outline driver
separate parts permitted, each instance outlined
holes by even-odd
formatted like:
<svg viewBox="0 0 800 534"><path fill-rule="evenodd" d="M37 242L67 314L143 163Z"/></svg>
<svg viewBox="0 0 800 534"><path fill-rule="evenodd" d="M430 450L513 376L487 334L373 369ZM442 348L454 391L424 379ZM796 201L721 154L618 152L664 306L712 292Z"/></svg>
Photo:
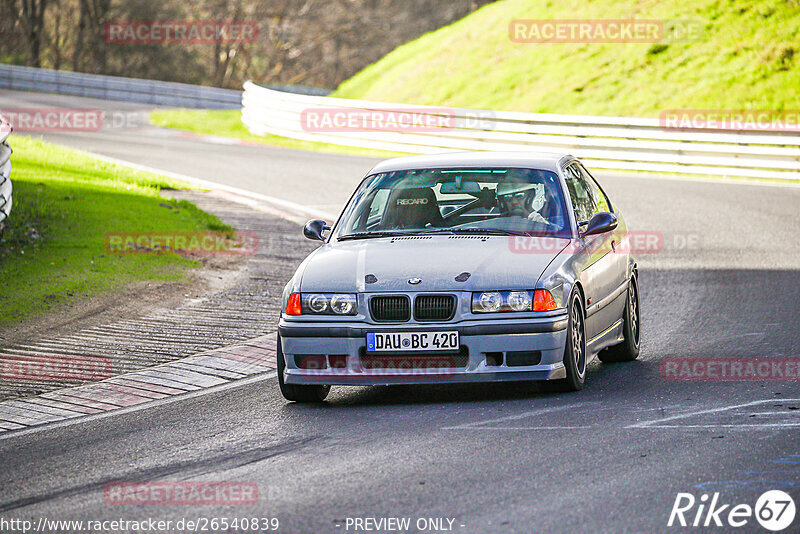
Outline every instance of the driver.
<svg viewBox="0 0 800 534"><path fill-rule="evenodd" d="M548 223L547 219L542 216L540 212L545 205L545 185L542 183L524 183L502 182L497 186L496 193L500 210L505 216L519 216L535 222Z"/></svg>

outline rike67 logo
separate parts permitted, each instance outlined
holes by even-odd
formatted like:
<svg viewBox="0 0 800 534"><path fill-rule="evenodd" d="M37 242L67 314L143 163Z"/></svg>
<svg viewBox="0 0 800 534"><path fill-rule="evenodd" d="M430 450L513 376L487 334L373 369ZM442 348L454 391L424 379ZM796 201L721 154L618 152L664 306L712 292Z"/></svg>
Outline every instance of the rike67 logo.
<svg viewBox="0 0 800 534"><path fill-rule="evenodd" d="M703 493L698 500L692 493L678 493L669 516L668 526L695 527L714 527L737 528L752 524L753 517L764 529L775 532L786 530L793 524L796 513L795 503L790 495L780 490L768 490L756 499L755 506L743 503L736 504L724 503L720 497L720 493L716 492L711 496Z"/></svg>

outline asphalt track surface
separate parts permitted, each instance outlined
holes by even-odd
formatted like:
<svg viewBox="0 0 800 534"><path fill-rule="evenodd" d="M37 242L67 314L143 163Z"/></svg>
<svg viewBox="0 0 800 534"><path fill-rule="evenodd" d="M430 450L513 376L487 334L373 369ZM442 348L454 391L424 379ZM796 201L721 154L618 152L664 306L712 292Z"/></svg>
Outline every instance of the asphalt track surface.
<svg viewBox="0 0 800 534"><path fill-rule="evenodd" d="M274 376L163 403L0 438L0 518L82 520L277 517L281 532L356 532L348 518L410 518L413 531L419 518L450 518L453 532L722 532L734 529L666 526L678 492L720 494L720 503L753 505L767 489L783 489L800 505L800 390L797 379L736 381L668 379L662 369L671 358L797 358L800 354L798 302L800 295L800 188L597 174L614 202L620 206L632 228L663 235L663 250L639 256L643 343L638 362L590 365L584 391L565 395L540 384L365 387L336 387L323 406L289 404L280 396ZM138 163L248 189L335 213L375 160L266 147L216 144L156 128L76 134L45 134L46 139ZM119 505L106 503L102 488L115 481L236 481L256 483L260 497L255 505ZM0 95L0 108L44 106L120 107L114 104L58 96L5 92ZM767 532L753 518L735 532ZM799 517L786 532L800 530Z"/></svg>

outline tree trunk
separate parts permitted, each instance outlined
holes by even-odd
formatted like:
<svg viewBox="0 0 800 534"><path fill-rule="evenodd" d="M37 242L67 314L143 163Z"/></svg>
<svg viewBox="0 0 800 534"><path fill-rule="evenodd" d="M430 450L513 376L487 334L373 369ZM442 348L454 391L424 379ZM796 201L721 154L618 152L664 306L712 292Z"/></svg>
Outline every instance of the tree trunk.
<svg viewBox="0 0 800 534"><path fill-rule="evenodd" d="M74 72L80 72L83 53L83 43L85 36L87 12L88 11L87 0L80 0L79 5L79 16L78 27L75 39L75 45L72 60L72 67Z"/></svg>
<svg viewBox="0 0 800 534"><path fill-rule="evenodd" d="M25 26L25 32L29 40L30 62L33 67L41 67L41 55L44 19L44 15L47 3L47 0L22 0L22 19Z"/></svg>

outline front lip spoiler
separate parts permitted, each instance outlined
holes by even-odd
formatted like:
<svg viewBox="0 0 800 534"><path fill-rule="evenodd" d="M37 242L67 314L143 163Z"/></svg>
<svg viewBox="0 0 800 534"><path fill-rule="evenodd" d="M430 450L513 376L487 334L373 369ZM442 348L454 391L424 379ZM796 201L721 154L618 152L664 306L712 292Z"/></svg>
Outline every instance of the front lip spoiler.
<svg viewBox="0 0 800 534"><path fill-rule="evenodd" d="M431 331L458 331L460 336L471 336L517 334L548 333L561 331L567 328L568 318L564 316L551 321L538 323L490 324L469 325L465 326L454 325L450 326L445 325L429 326L422 324L412 327L405 326L392 328L387 328L387 325L373 325L362 327L338 326L309 326L279 325L279 336L286 338L311 337L332 338L363 338L367 332L380 331L402 332Z"/></svg>
<svg viewBox="0 0 800 534"><path fill-rule="evenodd" d="M537 381L554 380L566 378L565 366L561 363L552 366L548 369L498 372L452 372L445 369L438 375L400 374L344 374L340 375L330 374L309 375L305 374L288 373L284 376L286 383L308 385L312 384L362 386L389 385L413 385L475 383L481 382L492 383L511 381Z"/></svg>

